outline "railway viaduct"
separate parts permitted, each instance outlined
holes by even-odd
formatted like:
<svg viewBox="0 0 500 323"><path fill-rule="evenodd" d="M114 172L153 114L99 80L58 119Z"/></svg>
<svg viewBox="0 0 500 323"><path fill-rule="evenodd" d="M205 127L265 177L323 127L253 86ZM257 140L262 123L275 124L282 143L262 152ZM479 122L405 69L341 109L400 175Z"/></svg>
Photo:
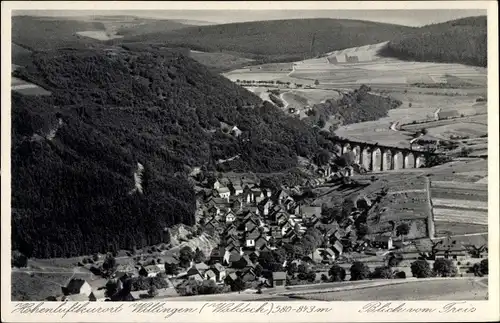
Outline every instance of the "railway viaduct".
<svg viewBox="0 0 500 323"><path fill-rule="evenodd" d="M403 169L418 168L425 164L425 161L427 157L435 154L428 152L420 151L408 148L380 145L376 143L359 142L346 139L336 139L336 145L338 150L343 154L352 151L355 157L355 163L363 166L368 171L373 171L371 172Z"/></svg>

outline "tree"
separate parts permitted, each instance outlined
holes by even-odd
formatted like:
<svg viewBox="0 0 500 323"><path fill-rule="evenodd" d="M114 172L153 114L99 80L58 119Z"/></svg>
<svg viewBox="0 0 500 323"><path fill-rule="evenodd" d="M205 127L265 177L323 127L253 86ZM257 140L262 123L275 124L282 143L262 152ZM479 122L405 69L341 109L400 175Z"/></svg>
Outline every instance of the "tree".
<svg viewBox="0 0 500 323"><path fill-rule="evenodd" d="M110 297L114 295L118 290L118 286L117 282L113 280L110 280L106 283L105 288L105 295L106 297Z"/></svg>
<svg viewBox="0 0 500 323"><path fill-rule="evenodd" d="M360 238L361 239L367 235L370 231L368 225L365 223L360 223L362 224L358 225L357 232L356 231L358 238Z"/></svg>
<svg viewBox="0 0 500 323"><path fill-rule="evenodd" d="M370 272L369 268L366 264L356 261L358 262L354 262L350 269L351 277L351 281L362 280L366 279L370 277Z"/></svg>
<svg viewBox="0 0 500 323"><path fill-rule="evenodd" d="M184 246L179 252L179 258L180 264L184 267L188 267L190 262L193 260L194 256L194 254L192 250L189 246Z"/></svg>
<svg viewBox="0 0 500 323"><path fill-rule="evenodd" d="M193 258L193 259L195 263L199 263L204 262L206 258L203 252L198 248L195 251Z"/></svg>
<svg viewBox="0 0 500 323"><path fill-rule="evenodd" d="M104 261L102 266L103 268L107 273L107 275L111 275L114 271L116 268L116 260L114 256L110 253L108 253L105 260Z"/></svg>
<svg viewBox="0 0 500 323"><path fill-rule="evenodd" d="M263 268L260 264L257 264L255 267L254 272L256 276L256 277L260 277L262 276Z"/></svg>
<svg viewBox="0 0 500 323"><path fill-rule="evenodd" d="M444 259L440 258L435 260L433 267L434 272L439 276L444 277L454 277L458 274L458 269L451 259Z"/></svg>
<svg viewBox="0 0 500 323"><path fill-rule="evenodd" d="M315 80L314 83L315 85L319 85L319 83L320 85L319 80Z"/></svg>
<svg viewBox="0 0 500 323"><path fill-rule="evenodd" d="M420 132L421 134L426 135L428 132L429 131L425 128L422 128Z"/></svg>
<svg viewBox="0 0 500 323"><path fill-rule="evenodd" d="M406 273L403 271L398 271L400 272L396 272L394 275L394 278L401 279L406 279Z"/></svg>
<svg viewBox="0 0 500 323"><path fill-rule="evenodd" d="M28 258L23 254L20 252L16 250L13 250L11 256L11 265L15 267L20 268L26 267L28 262Z"/></svg>
<svg viewBox="0 0 500 323"><path fill-rule="evenodd" d="M328 282L329 280L328 276L327 276L324 274L322 274L320 279L321 279L322 282Z"/></svg>
<svg viewBox="0 0 500 323"><path fill-rule="evenodd" d="M317 165L318 164L320 166L325 165L329 162L330 158L330 153L325 149L321 149L316 155L315 160Z"/></svg>
<svg viewBox="0 0 500 323"><path fill-rule="evenodd" d="M387 257L387 263L388 267L394 267L398 265L403 259L403 255L400 253L393 253L391 252Z"/></svg>
<svg viewBox="0 0 500 323"><path fill-rule="evenodd" d="M479 268L480 272L484 275L488 275L488 259L483 259L480 263Z"/></svg>
<svg viewBox="0 0 500 323"><path fill-rule="evenodd" d="M245 289L245 282L239 277L235 280L230 282L231 290L232 291L241 291Z"/></svg>
<svg viewBox="0 0 500 323"><path fill-rule="evenodd" d="M371 278L378 279L391 279L393 276L393 272L391 268L386 266L381 266L375 268L371 276Z"/></svg>
<svg viewBox="0 0 500 323"><path fill-rule="evenodd" d="M292 277L297 273L298 269L297 264L295 263L290 262L287 266L286 268L287 272L288 275Z"/></svg>
<svg viewBox="0 0 500 323"><path fill-rule="evenodd" d="M338 281L344 281L346 276L346 272L344 268L340 267L340 266L335 264L330 268L328 273L330 277L331 281L337 282Z"/></svg>
<svg viewBox="0 0 500 323"><path fill-rule="evenodd" d="M396 227L396 234L397 236L401 236L402 241L403 241L403 237L409 234L410 230L410 226L406 223L404 222L400 224Z"/></svg>
<svg viewBox="0 0 500 323"><path fill-rule="evenodd" d="M412 263L411 266L411 270L413 277L421 278L425 278L433 276L432 275L432 271L429 264L426 260L420 259L422 260L417 260Z"/></svg>
<svg viewBox="0 0 500 323"><path fill-rule="evenodd" d="M158 292L157 288L153 285L149 288L148 293L149 297L154 297L158 296Z"/></svg>

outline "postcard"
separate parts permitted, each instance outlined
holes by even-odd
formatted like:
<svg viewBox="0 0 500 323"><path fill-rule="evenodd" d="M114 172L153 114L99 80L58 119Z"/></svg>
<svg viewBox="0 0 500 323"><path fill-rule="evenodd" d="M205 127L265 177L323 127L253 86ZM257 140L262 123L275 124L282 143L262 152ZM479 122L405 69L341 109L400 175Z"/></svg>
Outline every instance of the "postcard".
<svg viewBox="0 0 500 323"><path fill-rule="evenodd" d="M360 1L356 2L274 1L157 1L8 2L2 2L2 152L1 157L2 205L2 322L235 322L498 321L499 315L498 64L498 7L495 1Z"/></svg>

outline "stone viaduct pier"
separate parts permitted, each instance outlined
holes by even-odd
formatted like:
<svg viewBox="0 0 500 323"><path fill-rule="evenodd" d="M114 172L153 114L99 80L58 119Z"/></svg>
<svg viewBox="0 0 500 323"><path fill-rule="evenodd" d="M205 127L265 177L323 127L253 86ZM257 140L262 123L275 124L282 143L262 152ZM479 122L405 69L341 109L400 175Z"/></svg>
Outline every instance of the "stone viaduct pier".
<svg viewBox="0 0 500 323"><path fill-rule="evenodd" d="M427 157L435 154L428 152L421 151L408 148L380 145L375 143L359 142L347 139L336 139L336 147L342 154L353 151L355 158L355 163L363 166L368 171L372 171L372 172L393 170L413 168L418 168L424 165Z"/></svg>

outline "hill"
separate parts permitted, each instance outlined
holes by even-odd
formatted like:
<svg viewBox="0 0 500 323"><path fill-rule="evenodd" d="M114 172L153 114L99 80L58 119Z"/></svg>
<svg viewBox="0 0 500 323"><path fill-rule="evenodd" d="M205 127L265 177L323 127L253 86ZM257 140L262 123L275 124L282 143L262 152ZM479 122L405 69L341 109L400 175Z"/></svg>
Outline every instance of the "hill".
<svg viewBox="0 0 500 323"><path fill-rule="evenodd" d="M486 16L481 16L477 17L471 17L450 21L443 23L430 25L408 31L404 34L391 40L387 46L379 54L385 56L408 60L432 62L455 63L485 67L487 66L487 21Z"/></svg>
<svg viewBox="0 0 500 323"><path fill-rule="evenodd" d="M134 25L118 28L116 34L123 36L135 36L152 33L163 32L175 30L188 27L191 25L182 22L171 20L146 20L141 23Z"/></svg>
<svg viewBox="0 0 500 323"><path fill-rule="evenodd" d="M284 20L262 21L191 27L169 32L153 33L139 36L125 37L119 41L128 42L162 42L170 46L183 47L206 52L228 52L239 53L246 58L259 59L268 61L299 60L335 50L365 45L390 40L404 32L409 31L413 28L403 26L365 21L332 19L294 19L292 20Z"/></svg>
<svg viewBox="0 0 500 323"><path fill-rule="evenodd" d="M14 16L12 19L12 42L31 50L47 50L64 47L69 47L84 48L96 43L93 39L79 36L75 33L82 31L104 31L105 27L102 22L90 21L82 21L59 18L44 17L22 16Z"/></svg>
<svg viewBox="0 0 500 323"><path fill-rule="evenodd" d="M271 104L263 104L259 98L221 76L212 74L207 68L175 51L140 51L61 50L33 54L33 65L15 72L15 76L37 84L50 91L52 95L43 97L12 95L12 209L12 227L13 247L28 255L41 258L79 255L114 249L140 247L169 240L163 229L177 223L194 224L195 193L185 174L195 165L209 169L264 172L280 171L297 166L297 155L305 156L313 154L317 148L316 133L299 120L288 117ZM221 122L237 126L244 132L239 138L221 131ZM230 162L217 165L216 160L232 158L235 154L241 157Z"/></svg>

